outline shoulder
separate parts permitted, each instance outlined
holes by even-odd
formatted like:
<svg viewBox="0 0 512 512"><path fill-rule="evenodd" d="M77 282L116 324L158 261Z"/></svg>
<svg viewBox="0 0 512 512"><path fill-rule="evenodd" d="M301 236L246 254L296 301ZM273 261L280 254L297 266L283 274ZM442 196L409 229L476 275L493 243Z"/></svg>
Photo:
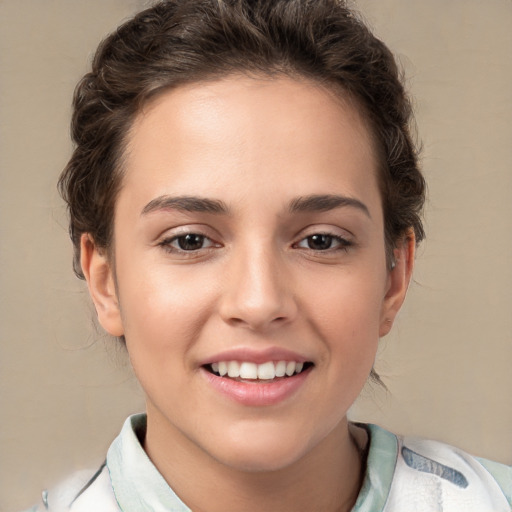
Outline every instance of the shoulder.
<svg viewBox="0 0 512 512"><path fill-rule="evenodd" d="M120 510L116 500L107 466L104 464L93 476L78 492L73 499L69 508L70 512L89 512L94 509L97 512L119 512Z"/></svg>
<svg viewBox="0 0 512 512"><path fill-rule="evenodd" d="M366 426L371 438L367 465L373 466L373 475L381 470L382 458L386 458L389 476L387 488L388 495L385 501L384 512L399 512L404 511L429 512L433 510L448 512L464 510L466 512L510 512L512 505L512 467L475 457L457 448L440 442L410 437L396 436L374 426Z"/></svg>
<svg viewBox="0 0 512 512"><path fill-rule="evenodd" d="M114 495L108 470L105 463L96 471L81 471L74 474L54 489L43 492L41 504L27 512L90 512L93 510L96 512L121 512Z"/></svg>

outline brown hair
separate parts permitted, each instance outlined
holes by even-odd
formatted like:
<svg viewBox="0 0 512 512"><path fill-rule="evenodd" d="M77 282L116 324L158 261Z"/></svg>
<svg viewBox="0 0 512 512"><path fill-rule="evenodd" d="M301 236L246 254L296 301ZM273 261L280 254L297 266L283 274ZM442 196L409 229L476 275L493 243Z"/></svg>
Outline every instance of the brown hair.
<svg viewBox="0 0 512 512"><path fill-rule="evenodd" d="M125 23L101 43L94 58L91 71L84 76L76 88L73 102L72 135L75 146L73 154L59 181L59 188L68 205L70 217L70 233L74 246L74 271L83 279L80 263L80 238L83 233L90 233L98 247L108 250L112 239L115 201L122 182L122 160L125 140L135 117L143 104L156 93L187 83L213 79L236 72L303 77L341 89L356 101L368 121L379 149L380 163L380 184L384 213L386 245L389 259L393 247L412 229L418 243L425 236L420 216L424 201L425 182L418 168L416 150L410 136L411 108L394 59L390 51L341 0L166 0L158 3Z"/></svg>

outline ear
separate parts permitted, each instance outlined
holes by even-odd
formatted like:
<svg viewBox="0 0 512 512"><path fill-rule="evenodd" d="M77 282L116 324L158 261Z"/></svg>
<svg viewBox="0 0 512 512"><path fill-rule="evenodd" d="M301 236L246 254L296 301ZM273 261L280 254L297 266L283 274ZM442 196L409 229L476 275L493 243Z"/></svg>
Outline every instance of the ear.
<svg viewBox="0 0 512 512"><path fill-rule="evenodd" d="M81 235L81 267L89 288L89 292L94 304L100 324L110 334L117 337L122 336L124 332L112 265L111 264L104 250L98 248L90 234L86 233Z"/></svg>
<svg viewBox="0 0 512 512"><path fill-rule="evenodd" d="M382 337L388 334L399 311L404 301L412 275L414 264L416 242L414 233L411 229L406 235L398 247L393 250L394 260L394 266L388 272L386 291L381 313L380 327L379 336Z"/></svg>

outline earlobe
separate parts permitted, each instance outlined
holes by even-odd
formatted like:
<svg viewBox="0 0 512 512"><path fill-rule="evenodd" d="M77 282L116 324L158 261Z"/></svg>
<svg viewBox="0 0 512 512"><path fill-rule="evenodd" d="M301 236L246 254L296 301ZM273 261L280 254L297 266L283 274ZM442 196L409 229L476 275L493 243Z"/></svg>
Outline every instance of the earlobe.
<svg viewBox="0 0 512 512"><path fill-rule="evenodd" d="M98 248L90 234L84 233L81 237L81 262L82 270L88 285L90 295L93 301L98 317L98 319L103 328L110 334L118 337L124 334L113 270L105 251Z"/></svg>
<svg viewBox="0 0 512 512"><path fill-rule="evenodd" d="M394 264L388 272L388 279L386 292L381 313L380 330L379 335L382 337L388 334L391 329L396 316L404 301L412 275L414 265L414 261L416 242L414 233L411 229L406 235L398 247L394 249Z"/></svg>

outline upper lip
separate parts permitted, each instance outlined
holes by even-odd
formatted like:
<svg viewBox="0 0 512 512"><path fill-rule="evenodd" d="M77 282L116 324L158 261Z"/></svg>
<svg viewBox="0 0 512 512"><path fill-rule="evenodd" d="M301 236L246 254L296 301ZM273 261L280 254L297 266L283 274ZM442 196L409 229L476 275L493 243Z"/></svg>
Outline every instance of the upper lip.
<svg viewBox="0 0 512 512"><path fill-rule="evenodd" d="M300 363L311 362L311 359L290 350L278 347L272 347L265 349L259 349L241 347L223 351L211 356L199 363L202 366L223 361L230 361L251 362L257 364L262 364L269 361L292 361Z"/></svg>

